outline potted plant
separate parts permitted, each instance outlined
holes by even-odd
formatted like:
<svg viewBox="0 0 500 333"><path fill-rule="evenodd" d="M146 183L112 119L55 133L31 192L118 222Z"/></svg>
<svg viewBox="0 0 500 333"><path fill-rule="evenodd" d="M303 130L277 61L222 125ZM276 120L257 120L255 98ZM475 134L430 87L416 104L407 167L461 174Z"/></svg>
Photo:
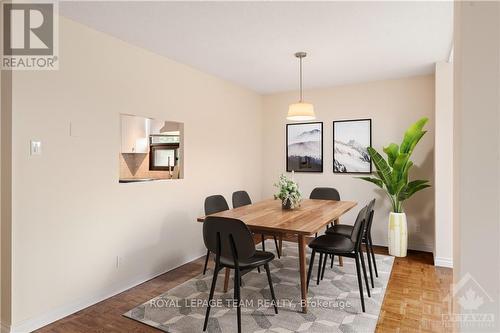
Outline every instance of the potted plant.
<svg viewBox="0 0 500 333"><path fill-rule="evenodd" d="M301 194L298 188L298 184L293 180L288 178L282 174L279 179L279 183L273 185L278 188L279 192L274 195L275 199L281 199L282 203L282 209L294 209L300 206Z"/></svg>
<svg viewBox="0 0 500 333"><path fill-rule="evenodd" d="M389 249L389 254L396 256L402 257L406 256L407 250L407 222L402 203L414 194L419 191L429 187L428 180L417 180L409 181L409 172L414 163L409 159L416 145L426 132L422 129L427 122L429 118L422 118L407 129L402 142L399 146L393 142L383 149L387 157L387 162L373 147L368 147L368 152L376 168L376 172L374 177L359 177L359 178L373 183L384 190L391 201L392 206L392 210L389 217L388 233Z"/></svg>

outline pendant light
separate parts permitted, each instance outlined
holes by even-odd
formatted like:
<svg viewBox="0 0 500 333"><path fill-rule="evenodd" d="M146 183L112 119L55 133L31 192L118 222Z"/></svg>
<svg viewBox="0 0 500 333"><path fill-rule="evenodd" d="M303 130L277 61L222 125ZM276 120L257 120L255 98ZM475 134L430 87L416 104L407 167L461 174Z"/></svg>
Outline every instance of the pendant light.
<svg viewBox="0 0 500 333"><path fill-rule="evenodd" d="M287 119L293 121L305 121L314 120L315 118L314 108L313 104L309 103L303 101L302 76L302 59L306 57L307 53L305 52L295 52L295 57L299 58L300 66L300 100L296 103L290 104L288 112Z"/></svg>

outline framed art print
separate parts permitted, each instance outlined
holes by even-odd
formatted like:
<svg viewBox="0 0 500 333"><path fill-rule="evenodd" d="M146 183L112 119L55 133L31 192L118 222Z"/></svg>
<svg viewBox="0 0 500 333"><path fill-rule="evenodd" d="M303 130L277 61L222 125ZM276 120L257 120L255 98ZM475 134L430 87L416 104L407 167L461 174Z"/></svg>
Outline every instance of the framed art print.
<svg viewBox="0 0 500 333"><path fill-rule="evenodd" d="M286 129L286 153L287 157L286 162L286 168L287 172L323 172L323 122L312 122L310 123L299 123L287 124Z"/></svg>
<svg viewBox="0 0 500 333"><path fill-rule="evenodd" d="M366 174L372 172L372 168L371 159L366 148L371 146L371 119L359 119L355 120L333 121L333 173L357 173Z"/></svg>

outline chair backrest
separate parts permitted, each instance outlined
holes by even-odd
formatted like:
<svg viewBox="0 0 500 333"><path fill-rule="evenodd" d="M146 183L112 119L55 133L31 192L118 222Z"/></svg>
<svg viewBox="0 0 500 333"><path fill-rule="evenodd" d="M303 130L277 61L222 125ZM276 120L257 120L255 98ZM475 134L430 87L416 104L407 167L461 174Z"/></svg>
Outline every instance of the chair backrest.
<svg viewBox="0 0 500 333"><path fill-rule="evenodd" d="M232 202L233 208L242 207L240 206L250 205L252 202L247 192L245 191L237 191L232 194Z"/></svg>
<svg viewBox="0 0 500 333"><path fill-rule="evenodd" d="M205 215L208 215L217 213L222 211L229 210L229 207L226 200L225 199L222 195L214 195L207 197L205 200L204 206L205 210Z"/></svg>
<svg viewBox="0 0 500 333"><path fill-rule="evenodd" d="M376 199L372 199L368 205L367 206L365 226L365 232L367 233L367 237L370 232L371 232L371 228L373 219L374 211L374 207Z"/></svg>
<svg viewBox="0 0 500 333"><path fill-rule="evenodd" d="M356 246L356 249L359 249L359 245L360 245L363 234L364 226L367 214L366 215L367 207L366 205L365 207L361 209L358 213L351 235L351 241L355 242Z"/></svg>
<svg viewBox="0 0 500 333"><path fill-rule="evenodd" d="M335 200L340 202L340 195L338 191L334 188L324 187L316 187L318 188L314 188L310 195L310 199Z"/></svg>
<svg viewBox="0 0 500 333"><path fill-rule="evenodd" d="M203 225L203 236L205 245L211 252L221 256L223 258L231 260L235 259L239 261L245 260L255 254L255 244L250 229L241 220L223 217L207 216ZM233 257L233 245L235 252L236 258Z"/></svg>

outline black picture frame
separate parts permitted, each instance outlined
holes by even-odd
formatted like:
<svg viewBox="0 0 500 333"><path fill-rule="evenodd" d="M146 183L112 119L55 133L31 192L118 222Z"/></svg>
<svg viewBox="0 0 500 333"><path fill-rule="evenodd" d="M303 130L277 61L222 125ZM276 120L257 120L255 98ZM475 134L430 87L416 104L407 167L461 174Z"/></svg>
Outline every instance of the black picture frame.
<svg viewBox="0 0 500 333"><path fill-rule="evenodd" d="M366 171L359 171L351 170L347 169L346 171L339 171L338 163L340 163L338 159L336 159L336 133L335 128L336 123L359 122L368 122L369 136L369 147L372 147L372 118L362 118L364 119L359 119L339 120L333 121L333 136L332 134L333 142L333 166L332 164L333 173L342 174L371 174L373 171L371 158L368 154L369 162L369 169ZM341 164L342 166L347 167Z"/></svg>
<svg viewBox="0 0 500 333"><path fill-rule="evenodd" d="M323 122L305 122L303 123L294 123L286 124L286 172L304 172L323 173ZM308 156L300 157L298 161L296 156L289 156L289 131L290 127L302 126L303 127L310 126L312 125L319 125L320 135L320 161L315 161L315 159ZM300 167L302 165L305 167Z"/></svg>

